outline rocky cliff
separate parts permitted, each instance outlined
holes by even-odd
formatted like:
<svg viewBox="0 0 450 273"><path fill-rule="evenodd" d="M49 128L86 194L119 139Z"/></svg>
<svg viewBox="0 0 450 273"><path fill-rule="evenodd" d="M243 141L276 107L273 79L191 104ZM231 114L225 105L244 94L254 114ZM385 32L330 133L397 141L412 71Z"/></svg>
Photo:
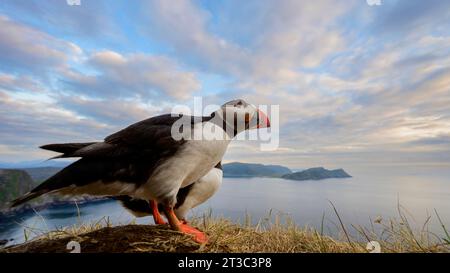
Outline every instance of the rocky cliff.
<svg viewBox="0 0 450 273"><path fill-rule="evenodd" d="M18 170L0 169L0 210L6 208L8 204L8 202L26 193L31 190L34 186L33 180L27 172L22 170Z"/></svg>

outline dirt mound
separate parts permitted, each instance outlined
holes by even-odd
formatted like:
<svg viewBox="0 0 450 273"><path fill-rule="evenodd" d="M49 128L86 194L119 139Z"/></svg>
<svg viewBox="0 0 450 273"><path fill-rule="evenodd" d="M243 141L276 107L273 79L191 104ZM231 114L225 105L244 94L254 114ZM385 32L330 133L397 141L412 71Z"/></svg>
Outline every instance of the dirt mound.
<svg viewBox="0 0 450 273"><path fill-rule="evenodd" d="M13 246L0 250L0 252L15 253L64 253L71 252L72 248L68 249L68 243L72 241L79 243L81 253L96 253L100 252L115 253L159 252L207 252L209 245L200 245L196 243L188 236L172 230L167 226L141 225L126 225L128 226L107 227L91 232L78 235L55 239L51 239L43 238L19 245ZM226 246L219 246L220 252L229 252ZM216 252L218 246L214 246Z"/></svg>

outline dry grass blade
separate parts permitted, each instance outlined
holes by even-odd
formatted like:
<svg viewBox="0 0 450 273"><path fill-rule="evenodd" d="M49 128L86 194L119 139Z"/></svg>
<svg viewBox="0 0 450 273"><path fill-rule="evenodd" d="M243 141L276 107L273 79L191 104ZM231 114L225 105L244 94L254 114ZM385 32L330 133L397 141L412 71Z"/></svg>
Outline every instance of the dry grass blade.
<svg viewBox="0 0 450 273"><path fill-rule="evenodd" d="M381 219L374 221L382 231L377 235L375 226L367 229L361 226L351 226L362 236L362 240L352 240L335 206L330 202L339 221L340 226L346 237L346 241L340 241L323 233L325 228L325 215L322 215L322 221L320 231L310 227L298 227L287 214L269 212L269 215L259 220L254 226L248 215L242 224L235 223L228 219L213 217L212 213L207 213L200 217L195 217L190 223L208 233L209 244L200 246L194 243L190 237L171 230L166 226L140 225L125 225L112 227L110 220L104 217L96 222L58 229L40 236L22 245L6 249L7 252L19 252L27 251L41 252L56 251L65 252L68 240L80 240L86 252L228 252L251 253L265 252L296 253L302 252L317 253L367 253L366 246L368 241L376 241L380 243L383 252L450 252L449 243L450 237L442 221L436 211L436 215L444 230L447 238L442 238L428 232L429 218L420 230L416 233L409 224L406 216L400 208L400 221L392 219L387 222Z"/></svg>

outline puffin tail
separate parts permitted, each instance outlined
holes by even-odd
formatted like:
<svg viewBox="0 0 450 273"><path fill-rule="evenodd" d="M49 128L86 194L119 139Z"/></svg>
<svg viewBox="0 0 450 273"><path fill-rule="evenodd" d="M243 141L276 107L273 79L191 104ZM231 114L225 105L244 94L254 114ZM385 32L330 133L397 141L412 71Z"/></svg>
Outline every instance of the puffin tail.
<svg viewBox="0 0 450 273"><path fill-rule="evenodd" d="M49 159L49 160L53 159L70 157L74 155L74 153L81 149L96 143L97 142L92 142L88 143L70 143L54 144L50 144L44 145L40 147L42 149L57 152L62 154L57 156L56 156Z"/></svg>

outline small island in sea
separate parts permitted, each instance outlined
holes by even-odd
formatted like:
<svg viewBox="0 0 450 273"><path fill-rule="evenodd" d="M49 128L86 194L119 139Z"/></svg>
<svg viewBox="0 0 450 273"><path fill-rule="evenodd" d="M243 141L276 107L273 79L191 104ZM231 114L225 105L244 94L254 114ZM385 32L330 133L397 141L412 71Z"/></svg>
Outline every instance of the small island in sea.
<svg viewBox="0 0 450 273"><path fill-rule="evenodd" d="M342 169L330 170L328 170L322 167L318 167L316 168L312 168L305 170L297 172L286 174L282 176L282 178L292 180L304 181L305 180L319 180L331 178L350 178L351 176L346 172Z"/></svg>
<svg viewBox="0 0 450 273"><path fill-rule="evenodd" d="M247 177L281 177L286 174L293 173L290 169L286 167L278 165L268 165L249 163L233 162L229 163L223 164L223 173L224 177L238 177L242 178Z"/></svg>
<svg viewBox="0 0 450 273"><path fill-rule="evenodd" d="M265 177L282 178L284 179L301 181L308 180L319 180L333 178L350 178L351 176L345 171L343 169L329 170L322 167L317 167L295 172L284 166L276 165L269 165L246 163L235 162L231 163L223 164L224 177L240 177L238 178Z"/></svg>

